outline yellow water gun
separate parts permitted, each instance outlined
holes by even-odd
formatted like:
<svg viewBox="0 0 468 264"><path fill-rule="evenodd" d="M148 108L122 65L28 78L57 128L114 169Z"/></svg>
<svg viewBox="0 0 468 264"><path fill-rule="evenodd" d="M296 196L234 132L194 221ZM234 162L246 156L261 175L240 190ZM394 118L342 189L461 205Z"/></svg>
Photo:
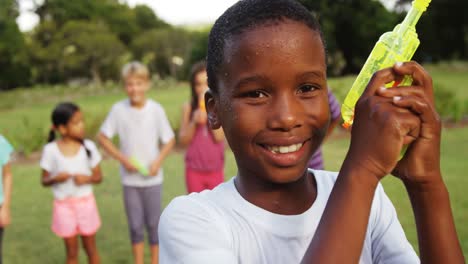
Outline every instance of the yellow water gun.
<svg viewBox="0 0 468 264"><path fill-rule="evenodd" d="M380 37L347 95L342 105L341 112L344 122L343 127L348 128L352 125L354 116L354 108L356 103L375 72L384 68L391 67L397 62L409 61L414 54L420 43L416 31L415 26L422 14L427 8L431 0L414 0L410 9L402 23L398 24L393 31L385 33ZM386 85L387 88L402 85L404 86L411 85L412 81L411 76L405 76L401 82L390 83Z"/></svg>

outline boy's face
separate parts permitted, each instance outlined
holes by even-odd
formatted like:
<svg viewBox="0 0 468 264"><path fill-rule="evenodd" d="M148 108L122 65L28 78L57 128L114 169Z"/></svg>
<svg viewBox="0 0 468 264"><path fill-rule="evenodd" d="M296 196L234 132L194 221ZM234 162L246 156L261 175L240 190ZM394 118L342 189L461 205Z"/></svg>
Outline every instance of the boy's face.
<svg viewBox="0 0 468 264"><path fill-rule="evenodd" d="M209 108L213 125L222 125L228 141L235 155L241 177L273 183L288 183L296 181L305 173L309 159L322 142L330 120L327 92L325 55L323 45L319 35L303 24L287 20L278 24L259 26L233 37L228 41L224 50L224 61L218 76L218 94L214 96L214 104Z"/></svg>
<svg viewBox="0 0 468 264"><path fill-rule="evenodd" d="M130 100L132 104L137 105L144 103L146 98L145 94L146 92L149 88L149 81L145 78L133 75L130 75L124 79L124 84L127 95Z"/></svg>

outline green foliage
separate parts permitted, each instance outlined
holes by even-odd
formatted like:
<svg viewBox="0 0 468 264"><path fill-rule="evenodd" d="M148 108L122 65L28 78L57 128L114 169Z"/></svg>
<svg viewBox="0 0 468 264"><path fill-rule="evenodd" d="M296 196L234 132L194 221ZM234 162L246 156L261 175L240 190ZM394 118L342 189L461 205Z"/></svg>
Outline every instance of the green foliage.
<svg viewBox="0 0 468 264"><path fill-rule="evenodd" d="M443 1L432 1L429 6L424 16L418 24L417 29L419 37L421 41L421 45L415 55L415 59L431 62L436 62L442 60L453 60L468 59L468 18L467 14L468 6L468 1L464 0L445 0ZM409 4L410 0L399 0L398 3L403 7Z"/></svg>
<svg viewBox="0 0 468 264"><path fill-rule="evenodd" d="M35 10L41 19L39 25L33 30L28 45L29 55L32 67L32 82L57 84L77 80L86 83L88 79L96 83L109 79L117 80L120 69L123 64L133 59L138 59L149 65L152 72L163 77L179 77L182 68L179 64L187 60L191 46L192 34L182 29L174 28L157 17L153 10L146 6L138 5L134 8L115 0L82 1L46 0Z"/></svg>
<svg viewBox="0 0 468 264"><path fill-rule="evenodd" d="M208 42L209 32L212 28L208 28L203 30L195 32L194 34L194 38L193 45L188 63L188 65L191 65L201 60L202 60L206 59Z"/></svg>
<svg viewBox="0 0 468 264"><path fill-rule="evenodd" d="M143 31L151 29L162 28L166 28L170 27L170 25L156 16L156 15L152 9L145 5L138 5L132 10L134 10L136 22L140 30Z"/></svg>
<svg viewBox="0 0 468 264"><path fill-rule="evenodd" d="M373 46L381 34L392 29L396 25L398 17L387 10L379 1L367 0L355 0L351 1L345 0L299 0L319 18L325 38L330 60L331 73L345 74L358 72L367 58Z"/></svg>
<svg viewBox="0 0 468 264"><path fill-rule="evenodd" d="M84 74L88 73L97 84L101 82L102 71L106 70L116 73L119 71L115 66L119 65L120 59L125 53L125 47L112 32L110 32L104 24L95 22L71 21L65 24L55 37L54 45L58 45L61 52L61 59L58 66L65 72L72 72Z"/></svg>
<svg viewBox="0 0 468 264"><path fill-rule="evenodd" d="M163 78L167 77L185 79L190 66L196 61L205 58L208 35L210 27L183 29L172 26L160 19L148 6L138 5L131 9L123 0L75 0L48 0L34 1L37 6L35 12L40 16L40 23L29 33L20 33L14 19L18 16L18 2L14 0L0 0L0 78L0 89L7 89L41 83L54 84L80 81L84 84L90 80L110 79L117 80L117 74L124 63L134 59L140 60L149 65L153 73ZM399 0L394 13L383 7L380 0L299 0L320 19L328 50L329 77L357 73L380 35L392 29L406 14L404 6L412 0ZM468 17L464 14L468 7L468 1L464 0L432 1L427 12L418 24L418 30L421 46L415 56L416 60L426 62L443 60L468 59ZM77 29L77 36L73 36L70 28ZM96 56L102 57L103 62L96 62ZM106 51L103 46L109 47Z"/></svg>
<svg viewBox="0 0 468 264"><path fill-rule="evenodd" d="M164 78L169 76L178 77L181 72L181 68L177 60L180 58L184 62L188 60L192 48L193 38L193 34L181 28L163 28L161 29L155 29L144 32L134 39L132 43L132 49L136 59L141 60L150 67L151 71Z"/></svg>
<svg viewBox="0 0 468 264"><path fill-rule="evenodd" d="M18 14L18 10L17 3L12 0L0 0L0 70L0 90L9 89L21 85L25 85L29 83L30 69L28 65L28 60L24 38L17 25L15 20Z"/></svg>
<svg viewBox="0 0 468 264"><path fill-rule="evenodd" d="M434 96L436 99L436 109L440 116L446 120L449 120L457 122L461 120L463 117L468 116L468 110L467 106L468 104L468 100L464 100L457 97L455 92L447 88L439 82L435 82L434 85L435 89L434 92Z"/></svg>

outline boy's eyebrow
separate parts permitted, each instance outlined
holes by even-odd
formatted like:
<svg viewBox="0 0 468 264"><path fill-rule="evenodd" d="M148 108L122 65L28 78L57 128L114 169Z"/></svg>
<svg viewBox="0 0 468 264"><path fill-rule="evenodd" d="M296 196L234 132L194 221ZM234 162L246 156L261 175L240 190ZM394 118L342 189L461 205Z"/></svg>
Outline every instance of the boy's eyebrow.
<svg viewBox="0 0 468 264"><path fill-rule="evenodd" d="M299 75L297 79L302 79L310 77L314 77L322 79L326 78L325 74L321 71L320 71L316 70L318 71L310 71L303 73L300 75Z"/></svg>
<svg viewBox="0 0 468 264"><path fill-rule="evenodd" d="M234 87L237 89L238 88L248 83L255 82L264 82L268 80L268 79L266 76L262 75L253 75L255 76L250 76L242 79L238 81Z"/></svg>

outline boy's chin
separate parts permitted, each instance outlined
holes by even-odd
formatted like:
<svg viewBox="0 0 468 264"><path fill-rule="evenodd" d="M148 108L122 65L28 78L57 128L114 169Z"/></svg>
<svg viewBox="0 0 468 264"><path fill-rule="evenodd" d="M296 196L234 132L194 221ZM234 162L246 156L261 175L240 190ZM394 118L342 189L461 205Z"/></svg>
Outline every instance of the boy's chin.
<svg viewBox="0 0 468 264"><path fill-rule="evenodd" d="M278 170L278 172L270 174L270 176L268 180L275 184L288 184L296 182L302 179L307 173L307 168L305 165L304 167L298 168L283 168Z"/></svg>
<svg viewBox="0 0 468 264"><path fill-rule="evenodd" d="M143 96L139 96L137 97L131 97L129 98L132 105L137 105L141 104L145 101L145 97Z"/></svg>

